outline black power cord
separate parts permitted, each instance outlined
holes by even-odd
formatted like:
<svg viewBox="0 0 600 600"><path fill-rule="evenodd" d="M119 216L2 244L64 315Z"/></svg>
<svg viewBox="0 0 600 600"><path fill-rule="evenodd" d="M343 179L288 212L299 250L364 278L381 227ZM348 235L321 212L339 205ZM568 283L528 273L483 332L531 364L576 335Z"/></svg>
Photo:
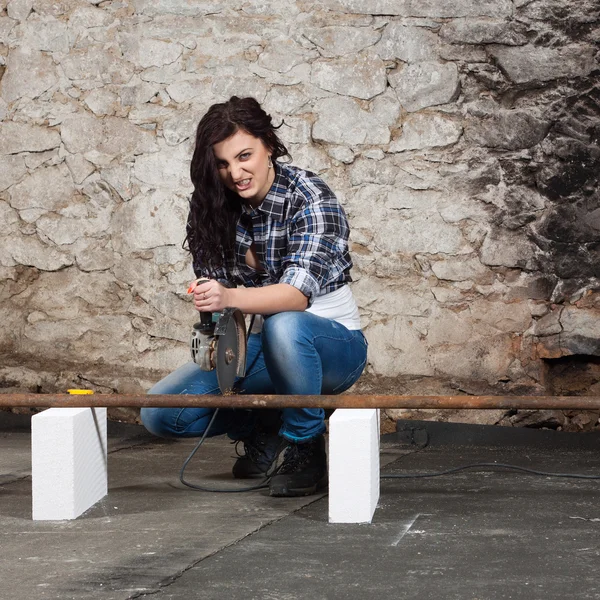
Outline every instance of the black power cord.
<svg viewBox="0 0 600 600"><path fill-rule="evenodd" d="M380 476L380 479L401 479L430 478L453 474L464 470L476 468L486 468L492 470L499 469L512 470L540 476L551 477L568 478L594 480L599 480L600 476L568 473L555 473L545 472L509 464L499 463L491 463L484 462L480 463L472 463L443 471L428 473L385 474ZM425 442L418 446L414 451L402 456L399 460L407 456L411 456L425 449L429 444L429 433L425 431L426 438ZM410 444L416 443L415 434L415 429L410 428L411 437Z"/></svg>
<svg viewBox="0 0 600 600"><path fill-rule="evenodd" d="M380 476L381 479L398 479L421 478L426 478L437 477L455 473L464 470L474 468L487 468L496 469L498 468L518 471L541 476L583 479L598 480L600 476L587 475L567 473L557 473L543 472L514 465L499 463L487 463L474 463L465 465L444 471L429 473L390 474Z"/></svg>
<svg viewBox="0 0 600 600"><path fill-rule="evenodd" d="M179 479L182 484L194 490L217 493L239 493L252 491L267 488L270 477L266 477L259 483L253 486L230 488L213 488L191 483L184 479L184 473L187 466L193 457L205 441L218 414L220 409L216 408L201 438L184 462L179 474ZM252 315L247 331L247 339L252 329L256 315Z"/></svg>
<svg viewBox="0 0 600 600"><path fill-rule="evenodd" d="M269 478L266 478L256 485L242 488L211 488L204 486L190 483L184 479L184 472L188 464L201 446L206 438L219 411L217 407L203 435L183 464L179 475L179 479L182 484L194 490L201 491L219 493L236 493L247 492L265 488L268 487Z"/></svg>

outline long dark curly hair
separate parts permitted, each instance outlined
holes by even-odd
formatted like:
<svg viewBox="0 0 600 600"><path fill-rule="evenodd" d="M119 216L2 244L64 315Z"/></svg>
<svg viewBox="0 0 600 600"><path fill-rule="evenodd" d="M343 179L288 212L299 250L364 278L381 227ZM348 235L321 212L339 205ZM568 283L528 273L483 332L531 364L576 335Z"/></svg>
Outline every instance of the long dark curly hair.
<svg viewBox="0 0 600 600"><path fill-rule="evenodd" d="M262 108L256 99L251 97L241 98L233 96L226 102L212 105L200 121L197 129L195 147L191 163L190 172L194 190L190 199L190 210L184 247L190 251L195 263L207 269L212 273L217 269L231 263L234 257L236 226L242 210L241 198L234 192L226 188L220 179L212 146L234 135L238 130L242 130L257 138L261 139L272 155L272 161L289 154L286 148L277 136L271 118Z"/></svg>

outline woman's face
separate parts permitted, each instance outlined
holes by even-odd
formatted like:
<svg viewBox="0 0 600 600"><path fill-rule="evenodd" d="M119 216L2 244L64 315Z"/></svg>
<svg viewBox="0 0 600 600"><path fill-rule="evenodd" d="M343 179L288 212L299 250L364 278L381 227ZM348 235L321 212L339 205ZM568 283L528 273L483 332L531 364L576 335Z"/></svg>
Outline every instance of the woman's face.
<svg viewBox="0 0 600 600"><path fill-rule="evenodd" d="M271 153L261 139L257 138L242 130L238 130L235 134L219 143L212 145L221 180L226 187L236 193L248 204L255 207L261 203L270 189L274 179L274 168L269 167Z"/></svg>

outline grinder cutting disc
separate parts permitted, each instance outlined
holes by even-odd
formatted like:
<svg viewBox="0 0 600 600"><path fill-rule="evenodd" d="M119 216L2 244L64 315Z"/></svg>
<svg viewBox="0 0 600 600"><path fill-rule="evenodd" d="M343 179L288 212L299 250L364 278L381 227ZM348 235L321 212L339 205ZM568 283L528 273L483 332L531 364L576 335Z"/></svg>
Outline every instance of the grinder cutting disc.
<svg viewBox="0 0 600 600"><path fill-rule="evenodd" d="M216 361L217 378L221 392L225 394L232 391L236 378L245 376L246 352L246 329L243 314L238 309L228 308L223 311L215 327L215 336L217 336Z"/></svg>

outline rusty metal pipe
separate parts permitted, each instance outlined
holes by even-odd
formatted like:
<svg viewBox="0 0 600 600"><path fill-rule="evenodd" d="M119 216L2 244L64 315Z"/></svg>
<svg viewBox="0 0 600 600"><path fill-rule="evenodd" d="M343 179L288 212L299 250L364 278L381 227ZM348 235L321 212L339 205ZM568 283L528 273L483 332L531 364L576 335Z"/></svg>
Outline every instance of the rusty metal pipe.
<svg viewBox="0 0 600 600"><path fill-rule="evenodd" d="M345 408L416 409L525 409L600 410L600 396L470 396L466 395L450 396L378 395L326 395L308 396L264 395L165 395L135 394L99 394L87 395L16 393L0 394L0 407L28 407L35 408L58 407L169 407L190 408L195 407L218 408L322 408L326 409Z"/></svg>

